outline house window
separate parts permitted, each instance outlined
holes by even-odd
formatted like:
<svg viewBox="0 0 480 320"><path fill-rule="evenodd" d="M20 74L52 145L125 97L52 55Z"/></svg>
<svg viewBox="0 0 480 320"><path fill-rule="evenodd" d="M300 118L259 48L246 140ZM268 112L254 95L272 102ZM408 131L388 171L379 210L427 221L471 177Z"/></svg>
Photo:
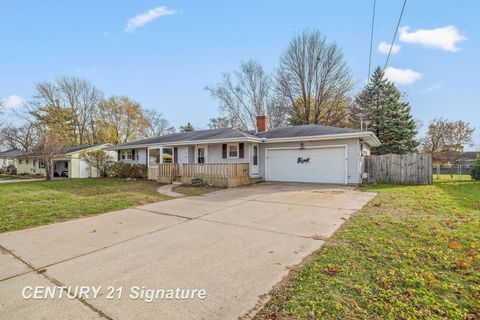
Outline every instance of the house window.
<svg viewBox="0 0 480 320"><path fill-rule="evenodd" d="M204 163L206 162L205 151L206 153L205 147L199 147L197 150L197 163Z"/></svg>
<svg viewBox="0 0 480 320"><path fill-rule="evenodd" d="M258 148L257 146L253 146L253 165L258 165Z"/></svg>
<svg viewBox="0 0 480 320"><path fill-rule="evenodd" d="M228 144L228 158L238 158L238 144Z"/></svg>
<svg viewBox="0 0 480 320"><path fill-rule="evenodd" d="M126 151L122 151L121 155L121 159L124 160L132 160L132 151L130 150L124 150Z"/></svg>
<svg viewBox="0 0 480 320"><path fill-rule="evenodd" d="M42 160L38 160L38 166L40 169L44 169L45 168L44 161Z"/></svg>
<svg viewBox="0 0 480 320"><path fill-rule="evenodd" d="M148 150L149 158L149 166L157 166L160 162L160 149L150 149Z"/></svg>
<svg viewBox="0 0 480 320"><path fill-rule="evenodd" d="M162 148L162 159L163 163L172 163L173 161L173 148Z"/></svg>
<svg viewBox="0 0 480 320"><path fill-rule="evenodd" d="M23 160L21 159L19 159L19 165L21 165Z"/></svg>
<svg viewBox="0 0 480 320"><path fill-rule="evenodd" d="M29 161L27 158L25 163L28 165Z"/></svg>

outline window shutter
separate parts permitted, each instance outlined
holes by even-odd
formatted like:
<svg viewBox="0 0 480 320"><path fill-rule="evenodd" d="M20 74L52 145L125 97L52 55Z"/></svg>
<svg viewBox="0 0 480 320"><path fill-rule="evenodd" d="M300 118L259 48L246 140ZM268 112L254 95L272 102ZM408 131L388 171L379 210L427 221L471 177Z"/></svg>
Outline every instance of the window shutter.
<svg viewBox="0 0 480 320"><path fill-rule="evenodd" d="M135 159L135 151L136 150L132 149L132 161L136 160Z"/></svg>
<svg viewBox="0 0 480 320"><path fill-rule="evenodd" d="M239 158L244 158L244 143L239 143Z"/></svg>
<svg viewBox="0 0 480 320"><path fill-rule="evenodd" d="M121 152L122 151L118 150L118 161L122 160L121 159Z"/></svg>
<svg viewBox="0 0 480 320"><path fill-rule="evenodd" d="M227 158L227 144L222 144L222 158L225 159Z"/></svg>

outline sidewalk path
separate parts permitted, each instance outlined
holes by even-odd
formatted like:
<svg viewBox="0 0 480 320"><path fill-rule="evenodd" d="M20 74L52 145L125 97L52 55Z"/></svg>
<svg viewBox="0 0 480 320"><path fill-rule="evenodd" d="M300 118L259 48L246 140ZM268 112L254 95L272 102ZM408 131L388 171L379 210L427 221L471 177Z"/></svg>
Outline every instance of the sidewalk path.
<svg viewBox="0 0 480 320"><path fill-rule="evenodd" d="M183 194L172 191L172 188L176 185L172 184L168 184L170 185L165 185L157 189L157 192L163 195L164 195L177 198L186 196Z"/></svg>

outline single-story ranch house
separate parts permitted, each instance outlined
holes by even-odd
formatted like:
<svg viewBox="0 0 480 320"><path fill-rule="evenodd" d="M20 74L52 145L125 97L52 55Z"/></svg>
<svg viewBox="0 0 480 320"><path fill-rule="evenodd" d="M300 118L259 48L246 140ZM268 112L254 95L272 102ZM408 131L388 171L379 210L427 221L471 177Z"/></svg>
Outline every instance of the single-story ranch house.
<svg viewBox="0 0 480 320"><path fill-rule="evenodd" d="M0 168L6 168L10 165L18 166L17 165L17 159L18 157L26 154L27 153L17 148L13 148L2 152L0 152Z"/></svg>
<svg viewBox="0 0 480 320"><path fill-rule="evenodd" d="M134 164L143 164L149 166L149 178L151 178L150 168L155 168L164 163L179 163L179 176L182 176L182 164L218 164L247 163L250 177L257 177L269 181L307 182L342 184L359 184L362 180L363 162L364 156L369 155L371 147L378 147L381 141L371 132L345 128L340 128L318 125L291 126L267 129L267 118L260 115L257 119L257 131L244 131L234 128L225 128L168 134L161 136L113 146L112 149L117 151L117 160Z"/></svg>
<svg viewBox="0 0 480 320"><path fill-rule="evenodd" d="M116 160L116 152L107 149L112 145L108 144L104 144L102 145L95 145L72 147L61 150L55 157L53 167L53 173L54 177L77 178L90 178L99 176L96 168L92 166L89 162L80 157L80 152L89 150L102 149L109 153L113 160ZM34 152L22 155L16 158L17 160L17 174L31 174L46 175L45 166L40 154Z"/></svg>

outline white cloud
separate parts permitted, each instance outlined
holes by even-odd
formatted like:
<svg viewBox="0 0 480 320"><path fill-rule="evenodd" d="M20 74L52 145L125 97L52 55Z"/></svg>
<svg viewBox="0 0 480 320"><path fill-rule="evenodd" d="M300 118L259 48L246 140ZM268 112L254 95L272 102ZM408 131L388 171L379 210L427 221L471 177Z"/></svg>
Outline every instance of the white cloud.
<svg viewBox="0 0 480 320"><path fill-rule="evenodd" d="M179 12L176 10L167 8L166 6L160 6L155 8L151 9L146 12L136 16L128 21L127 26L124 32L132 32L138 27L140 27L162 16L173 15L177 14Z"/></svg>
<svg viewBox="0 0 480 320"><path fill-rule="evenodd" d="M455 52L461 49L457 47L457 43L466 40L467 38L461 34L454 25L444 27L432 29L420 29L410 32L410 27L403 27L399 29L400 33L399 39L403 42L409 43L420 44L425 47L441 49L447 51L451 52Z"/></svg>
<svg viewBox="0 0 480 320"><path fill-rule="evenodd" d="M385 69L385 74L386 78L399 85L407 85L411 84L420 79L421 79L422 75L419 73L413 70L409 69L400 69L392 67L389 67Z"/></svg>
<svg viewBox="0 0 480 320"><path fill-rule="evenodd" d="M388 54L390 50L390 44L383 41L378 45L377 49L380 53L384 54ZM395 54L399 52L401 47L400 45L393 44L391 52L391 54Z"/></svg>
<svg viewBox="0 0 480 320"><path fill-rule="evenodd" d="M12 95L2 99L2 103L5 108L10 109L15 109L24 105L25 101L21 96L16 95Z"/></svg>

